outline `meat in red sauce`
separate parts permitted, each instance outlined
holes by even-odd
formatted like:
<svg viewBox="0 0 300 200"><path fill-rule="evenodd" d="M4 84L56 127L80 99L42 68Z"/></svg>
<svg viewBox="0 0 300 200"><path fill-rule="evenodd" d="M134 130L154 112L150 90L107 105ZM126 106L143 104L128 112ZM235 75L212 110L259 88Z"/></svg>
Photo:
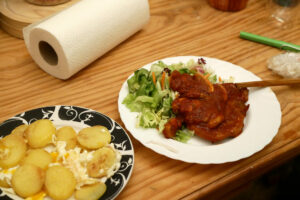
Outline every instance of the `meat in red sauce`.
<svg viewBox="0 0 300 200"><path fill-rule="evenodd" d="M170 86L172 90L179 92L179 96L172 102L172 109L176 116L176 117L169 120L165 125L163 132L166 138L171 138L175 136L177 130L181 128L183 123L188 129L193 130L196 135L212 142L217 142L229 137L236 137L242 132L244 125L244 121L249 105L245 105L248 100L248 88L238 88L234 83L215 84L211 84L203 75L197 74L193 76L188 74L181 74L177 71L173 71L170 80Z"/></svg>

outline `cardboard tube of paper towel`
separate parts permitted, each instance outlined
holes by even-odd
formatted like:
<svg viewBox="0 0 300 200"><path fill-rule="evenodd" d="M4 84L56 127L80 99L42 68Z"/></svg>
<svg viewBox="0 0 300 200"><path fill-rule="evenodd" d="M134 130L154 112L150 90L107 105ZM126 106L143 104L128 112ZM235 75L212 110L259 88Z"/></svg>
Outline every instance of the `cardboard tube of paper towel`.
<svg viewBox="0 0 300 200"><path fill-rule="evenodd" d="M55 77L62 79L67 79L116 46L142 28L148 21L150 17L148 0L82 0L68 8L40 22L32 24L24 28L23 33L26 46L34 61L45 71Z"/></svg>

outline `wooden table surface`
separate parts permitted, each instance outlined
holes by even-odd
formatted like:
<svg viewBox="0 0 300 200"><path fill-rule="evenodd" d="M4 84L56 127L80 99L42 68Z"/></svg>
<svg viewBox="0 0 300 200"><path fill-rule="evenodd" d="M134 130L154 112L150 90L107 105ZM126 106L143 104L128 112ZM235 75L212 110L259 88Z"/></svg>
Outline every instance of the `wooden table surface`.
<svg viewBox="0 0 300 200"><path fill-rule="evenodd" d="M281 77L273 73L267 67L267 60L271 57L283 52L278 49L245 40L239 38L239 31L245 31L293 43L300 44L300 23L289 29L283 29L275 26L271 23L266 7L267 0L250 0L246 8L238 12L224 12L216 10L208 5L206 0L149 0L151 18L148 24L140 31L78 73L68 80L59 80L42 71L33 61L26 48L23 40L12 37L0 29L0 122L20 113L35 108L51 105L74 105L90 108L105 114L114 119L122 125L117 104L118 94L122 84L130 74L142 66L157 59L182 55L191 55L213 57L234 63L254 73L262 79L280 79ZM222 198L231 196L236 190L267 171L295 156L300 154L300 86L281 86L272 88L280 103L282 114L282 121L281 126L273 141L262 150L247 158L234 162L219 164L192 164L170 159L145 147L130 135L135 149L135 162L133 172L129 182L117 199L179 199Z"/></svg>

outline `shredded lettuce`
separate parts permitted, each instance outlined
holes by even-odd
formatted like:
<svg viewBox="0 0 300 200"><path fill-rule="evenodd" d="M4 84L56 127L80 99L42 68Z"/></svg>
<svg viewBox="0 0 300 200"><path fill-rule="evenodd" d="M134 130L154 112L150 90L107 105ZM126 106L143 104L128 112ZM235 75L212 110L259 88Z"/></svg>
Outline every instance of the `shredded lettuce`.
<svg viewBox="0 0 300 200"><path fill-rule="evenodd" d="M189 129L184 128L182 129L177 131L176 133L175 140L179 141L183 143L186 143L193 135L194 137L194 131L189 130Z"/></svg>
<svg viewBox="0 0 300 200"><path fill-rule="evenodd" d="M161 120L168 118L172 115L171 106L173 100L175 96L173 91L170 90L167 75L165 81L165 87L163 90L161 87L161 77L160 73L164 70L160 66L158 67L153 67L155 71L153 72L158 74L156 77L156 83L154 84L152 76L152 71L148 71L147 69L141 69L137 70L131 78L127 81L129 90L129 93L123 101L123 105L124 104L133 112L139 112L137 126L147 128L157 128Z"/></svg>
<svg viewBox="0 0 300 200"><path fill-rule="evenodd" d="M208 80L212 83L217 83L218 79L217 81L217 75L213 74L211 74L208 78Z"/></svg>

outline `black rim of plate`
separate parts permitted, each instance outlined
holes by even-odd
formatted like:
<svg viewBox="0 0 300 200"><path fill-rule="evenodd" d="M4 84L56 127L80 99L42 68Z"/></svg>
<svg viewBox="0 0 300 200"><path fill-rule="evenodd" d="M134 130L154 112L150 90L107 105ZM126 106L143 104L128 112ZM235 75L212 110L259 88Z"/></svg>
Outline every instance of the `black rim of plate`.
<svg viewBox="0 0 300 200"><path fill-rule="evenodd" d="M57 121L62 124L65 122L72 121L75 123L83 123L89 126L100 125L104 126L110 130L112 137L111 143L113 143L115 148L122 153L121 165L118 171L110 178L105 182L107 189L104 195L99 200L114 199L120 193L125 186L129 180L133 168L134 162L134 151L132 143L129 137L123 128L116 122L110 118L105 115L93 110L86 108L75 106L59 105L54 106L50 106L38 108L21 113L7 120L0 124L0 136L4 136L9 134L14 128L22 124L30 124L37 120L42 119L49 119L55 123ZM2 190L0 190L0 200L7 200L12 199L4 194Z"/></svg>

